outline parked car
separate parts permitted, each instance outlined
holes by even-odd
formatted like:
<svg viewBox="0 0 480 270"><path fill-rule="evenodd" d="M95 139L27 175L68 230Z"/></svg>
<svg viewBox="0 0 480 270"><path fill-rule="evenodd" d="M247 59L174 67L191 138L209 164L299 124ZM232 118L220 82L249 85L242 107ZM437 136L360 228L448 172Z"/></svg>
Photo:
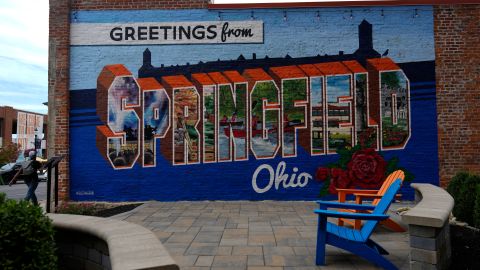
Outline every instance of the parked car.
<svg viewBox="0 0 480 270"><path fill-rule="evenodd" d="M19 156L16 161L16 162L6 164L0 168L0 175L3 179L3 183L6 185L10 182L21 167L21 165L25 160L24 156L23 155L19 155ZM45 171L38 171L39 181L46 181L47 177L47 172ZM36 159L42 163L46 161L45 160L38 158ZM19 180L23 180L21 174L18 179Z"/></svg>
<svg viewBox="0 0 480 270"><path fill-rule="evenodd" d="M42 172L40 170L38 173L38 177L39 181L47 181L47 179L48 175L46 170Z"/></svg>
<svg viewBox="0 0 480 270"><path fill-rule="evenodd" d="M12 179L21 167L21 162L17 163L17 162L13 163L9 163L5 165L0 168L0 175L2 178L4 184L8 184Z"/></svg>

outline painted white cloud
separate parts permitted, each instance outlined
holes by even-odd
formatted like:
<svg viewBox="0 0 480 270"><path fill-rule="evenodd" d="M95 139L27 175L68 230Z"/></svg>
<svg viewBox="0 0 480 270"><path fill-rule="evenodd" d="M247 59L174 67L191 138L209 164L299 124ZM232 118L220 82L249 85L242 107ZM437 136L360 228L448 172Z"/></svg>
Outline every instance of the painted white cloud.
<svg viewBox="0 0 480 270"><path fill-rule="evenodd" d="M48 93L47 87L48 83L48 0L17 0L15 1L0 1L0 105L6 105L25 110L46 113L48 108L41 103L47 101Z"/></svg>

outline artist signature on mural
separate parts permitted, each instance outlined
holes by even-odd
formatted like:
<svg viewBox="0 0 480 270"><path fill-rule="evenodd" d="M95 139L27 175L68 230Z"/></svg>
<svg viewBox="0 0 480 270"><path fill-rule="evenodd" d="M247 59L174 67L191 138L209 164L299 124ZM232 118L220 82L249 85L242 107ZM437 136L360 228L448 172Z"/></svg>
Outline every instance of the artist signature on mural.
<svg viewBox="0 0 480 270"><path fill-rule="evenodd" d="M274 171L273 167L268 164L264 164L258 167L255 171L252 177L252 186L256 193L264 193L270 190L274 186L277 191L281 184L283 188L305 187L309 181L312 177L309 173L303 172L297 175L298 171L298 167L293 167L291 175L285 173L286 168L287 166L285 162L281 161L277 166L276 170ZM264 170L268 171L269 177L269 181L267 185L262 188L258 186L257 181L257 176Z"/></svg>

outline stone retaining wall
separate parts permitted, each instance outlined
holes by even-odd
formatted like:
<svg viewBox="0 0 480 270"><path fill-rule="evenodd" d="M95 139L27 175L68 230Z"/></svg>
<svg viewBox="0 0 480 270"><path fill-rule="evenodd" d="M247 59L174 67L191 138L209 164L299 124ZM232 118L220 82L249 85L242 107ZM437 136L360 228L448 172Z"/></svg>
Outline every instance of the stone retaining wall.
<svg viewBox="0 0 480 270"><path fill-rule="evenodd" d="M56 238L59 245L60 263L61 269L102 269L125 270L145 269L158 270L179 270L178 266L158 239L151 231L141 226L127 222L104 218L85 216L61 214L48 214L48 217L53 220L53 225L58 234Z"/></svg>
<svg viewBox="0 0 480 270"><path fill-rule="evenodd" d="M410 269L448 269L451 259L450 227L449 222L449 217L454 205L454 199L444 190L430 184L411 184L415 191L415 198L418 204L402 216L402 221L409 225L410 245Z"/></svg>
<svg viewBox="0 0 480 270"><path fill-rule="evenodd" d="M445 225L441 228L411 225L409 227L410 241L411 251L410 255L411 263L411 269L448 269L451 259L450 231L450 227L447 220Z"/></svg>
<svg viewBox="0 0 480 270"><path fill-rule="evenodd" d="M105 241L97 237L87 234L71 230L56 229L55 240L58 248L57 253L59 260L59 269L70 269L74 270L79 269L90 269L94 270L101 269L111 269L111 266L108 247Z"/></svg>

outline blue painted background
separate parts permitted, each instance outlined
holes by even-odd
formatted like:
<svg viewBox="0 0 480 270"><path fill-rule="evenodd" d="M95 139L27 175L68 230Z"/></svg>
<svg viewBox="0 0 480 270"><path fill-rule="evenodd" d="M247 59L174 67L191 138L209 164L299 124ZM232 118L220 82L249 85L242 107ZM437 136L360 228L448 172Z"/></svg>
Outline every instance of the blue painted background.
<svg viewBox="0 0 480 270"><path fill-rule="evenodd" d="M314 176L316 168L336 160L338 155L320 156L311 156L299 146L297 158L278 158L270 160L256 160L251 156L249 161L230 162L181 166L174 166L161 155L157 153L157 168L143 168L137 164L132 170L113 170L96 148L95 139L96 126L101 124L96 116L95 91L97 77L103 66L110 64L123 64L135 74L142 64L142 53L146 46L72 46L71 51L70 87L72 95L70 126L71 158L70 164L71 196L73 200L125 201L150 200L237 200L241 199L262 200L312 200L317 198L321 185L311 180L305 188L274 189L262 194L254 193L250 179L257 167L263 164L269 164L275 169L281 160L287 163L286 173L290 173L294 166L299 168L299 172L307 172ZM340 50L351 53L358 48L358 24L365 18L373 25L374 47L380 54L389 48L389 56L403 68L403 64L424 61L434 61L433 19L432 7L408 7L352 9L353 18L350 18L350 9L318 9L321 18L316 17L316 9L293 9L287 11L287 22L283 18L283 10L254 10L255 19L264 21L265 44L147 46L152 52L152 64L156 66L175 64L195 63L199 61L226 60L238 58L239 53L248 56L255 52L260 59L264 56L281 57L288 53L292 57L312 56L325 53L335 55ZM415 175L414 182L439 183L438 168L435 86L433 65L426 65L427 69L417 70L405 69L411 81L411 139L404 150L383 152L386 159L395 156L400 157L400 163ZM96 22L213 21L218 19L218 11L198 10L158 11L85 11L72 13L72 23L83 22ZM221 11L222 20L249 20L252 14L250 10L236 11ZM407 183L401 190L407 198L413 198L412 190ZM419 16L414 17L416 8Z"/></svg>

